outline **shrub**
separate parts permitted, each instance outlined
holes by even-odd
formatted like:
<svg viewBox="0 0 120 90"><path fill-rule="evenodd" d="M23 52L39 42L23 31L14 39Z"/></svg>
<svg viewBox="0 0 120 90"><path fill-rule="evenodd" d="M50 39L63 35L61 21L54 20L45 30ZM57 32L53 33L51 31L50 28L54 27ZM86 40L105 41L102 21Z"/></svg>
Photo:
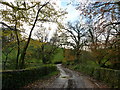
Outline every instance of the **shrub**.
<svg viewBox="0 0 120 90"><path fill-rule="evenodd" d="M87 63L82 64L84 63L73 65L68 65L69 68L76 70L80 72L84 72L82 73L92 76L96 79L106 83L111 87L116 88L120 88L120 70L109 69L107 68L102 68L98 66L94 65L94 64L89 62L89 65L88 63L86 64Z"/></svg>
<svg viewBox="0 0 120 90"><path fill-rule="evenodd" d="M93 76L97 79L103 81L107 83L112 87L116 88L120 88L120 70L116 70L105 68L98 68L94 70L94 72Z"/></svg>
<svg viewBox="0 0 120 90"><path fill-rule="evenodd" d="M56 66L52 65L45 65L41 67L35 67L21 70L7 71L2 72L2 88L18 88L23 86L31 82L41 78L44 76L56 71L57 71L57 70Z"/></svg>

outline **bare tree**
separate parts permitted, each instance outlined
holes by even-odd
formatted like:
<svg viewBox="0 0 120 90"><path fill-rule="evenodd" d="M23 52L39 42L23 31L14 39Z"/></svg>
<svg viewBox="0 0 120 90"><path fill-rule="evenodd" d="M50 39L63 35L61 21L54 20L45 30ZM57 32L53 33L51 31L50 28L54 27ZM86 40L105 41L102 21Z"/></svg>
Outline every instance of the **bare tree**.
<svg viewBox="0 0 120 90"><path fill-rule="evenodd" d="M79 61L79 57L81 53L82 49L83 51L83 47L85 44L85 40L86 42L85 38L86 32L85 27L84 27L79 23L81 22L77 22L74 24L69 22L68 24L68 28L66 29L65 29L69 34L73 42L69 42L72 47L73 47L75 51L76 61L78 62Z"/></svg>

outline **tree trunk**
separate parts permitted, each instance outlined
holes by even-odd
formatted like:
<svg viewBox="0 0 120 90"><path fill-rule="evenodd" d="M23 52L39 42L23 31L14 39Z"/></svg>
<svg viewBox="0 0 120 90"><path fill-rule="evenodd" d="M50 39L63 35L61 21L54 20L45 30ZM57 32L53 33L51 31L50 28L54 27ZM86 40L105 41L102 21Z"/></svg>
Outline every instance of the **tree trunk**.
<svg viewBox="0 0 120 90"><path fill-rule="evenodd" d="M50 2L45 3L44 6L43 4L41 8L39 8L39 9L36 16L33 26L31 29L28 40L27 41L24 48L23 49L20 59L20 69L26 68L25 67L24 63L25 65L24 58L25 60L26 51L27 49L31 38L32 32L34 28L37 21L40 10Z"/></svg>
<svg viewBox="0 0 120 90"><path fill-rule="evenodd" d="M3 70L5 70L6 69L6 65L8 57L8 55L7 53L5 61L3 63Z"/></svg>
<svg viewBox="0 0 120 90"><path fill-rule="evenodd" d="M42 50L42 60L43 64L46 64L46 59L44 55L44 45L41 46Z"/></svg>
<svg viewBox="0 0 120 90"><path fill-rule="evenodd" d="M14 68L18 69L19 58L20 52L20 42L18 34L17 27L16 28L17 24L17 20L16 19L15 28L15 33L17 40L17 48L18 48L16 60L16 67ZM15 16L15 18L16 18L16 17Z"/></svg>
<svg viewBox="0 0 120 90"><path fill-rule="evenodd" d="M75 63L78 63L79 61L79 51L78 46L75 50Z"/></svg>

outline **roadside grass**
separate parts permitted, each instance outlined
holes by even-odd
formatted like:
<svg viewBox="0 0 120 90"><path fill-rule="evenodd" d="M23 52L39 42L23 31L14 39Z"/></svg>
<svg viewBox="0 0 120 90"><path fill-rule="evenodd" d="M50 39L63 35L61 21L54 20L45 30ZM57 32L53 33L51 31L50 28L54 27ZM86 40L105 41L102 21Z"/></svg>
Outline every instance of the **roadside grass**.
<svg viewBox="0 0 120 90"><path fill-rule="evenodd" d="M70 62L72 63L68 65L64 65L70 68L71 69L84 73L90 75L91 77L94 72L95 67L96 68L100 68L99 67L96 63L92 61L89 61L85 63L73 64L73 62Z"/></svg>
<svg viewBox="0 0 120 90"><path fill-rule="evenodd" d="M57 71L52 72L47 75L44 76L40 78L40 80L43 79L49 79L50 77L58 75L60 73L57 69Z"/></svg>
<svg viewBox="0 0 120 90"><path fill-rule="evenodd" d="M33 58L31 59L26 60L25 65L26 68L33 67L42 66L43 65L42 60L38 60L38 59Z"/></svg>

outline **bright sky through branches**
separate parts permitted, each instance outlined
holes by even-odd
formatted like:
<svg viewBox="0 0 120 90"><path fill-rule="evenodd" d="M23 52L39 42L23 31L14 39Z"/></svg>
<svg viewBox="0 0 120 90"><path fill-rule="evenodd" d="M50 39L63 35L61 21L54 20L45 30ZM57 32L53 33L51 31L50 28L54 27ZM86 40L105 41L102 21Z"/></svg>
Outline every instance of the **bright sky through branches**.
<svg viewBox="0 0 120 90"><path fill-rule="evenodd" d="M69 13L64 16L67 17L63 20L62 21L63 23L67 23L69 21L73 22L77 20L79 20L80 14L79 16L80 11L78 11L74 8L77 8L75 6L70 4L70 2L73 0L43 0L43 2L46 1L44 2L51 1L49 2L56 5L54 5L56 9L56 10L60 8L64 9L63 10L67 9L65 10ZM58 27L54 24L49 24L51 25L47 24L46 23L46 27L51 27L52 26L51 30L52 29L50 32L49 37L51 37L56 30L56 27ZM10 2L14 3L15 0L5 0L3 1ZM40 0L30 0L30 1L42 1ZM29 29L28 29L26 33L27 35L29 33ZM27 1L25 2L29 1L29 0L24 0ZM29 28L29 27L24 26L27 28ZM34 34L31 36L34 37ZM78 0L79 2L81 1L79 0ZM34 28L37 29L37 28L38 27Z"/></svg>
<svg viewBox="0 0 120 90"><path fill-rule="evenodd" d="M67 12L69 13L66 15L67 18L66 18L65 22L67 22L67 21L75 21L75 20L78 20L78 17L79 17L79 11L78 11L75 9L75 6L72 5L70 4L69 4L71 0L50 0L50 2L55 2L60 8L62 8L62 9L66 9ZM4 0L8 2L14 2L14 0ZM41 0L31 0L31 1L41 1ZM80 0L77 0L80 1ZM26 0L27 1L27 0ZM47 1L47 0L46 0ZM48 0L49 1L49 0ZM69 5L68 4L69 4Z"/></svg>
<svg viewBox="0 0 120 90"><path fill-rule="evenodd" d="M79 15L79 11L77 11L73 5L69 4L69 0L61 0L61 8L67 9L65 10L69 13L65 16L67 17L66 21L73 21L78 20Z"/></svg>

